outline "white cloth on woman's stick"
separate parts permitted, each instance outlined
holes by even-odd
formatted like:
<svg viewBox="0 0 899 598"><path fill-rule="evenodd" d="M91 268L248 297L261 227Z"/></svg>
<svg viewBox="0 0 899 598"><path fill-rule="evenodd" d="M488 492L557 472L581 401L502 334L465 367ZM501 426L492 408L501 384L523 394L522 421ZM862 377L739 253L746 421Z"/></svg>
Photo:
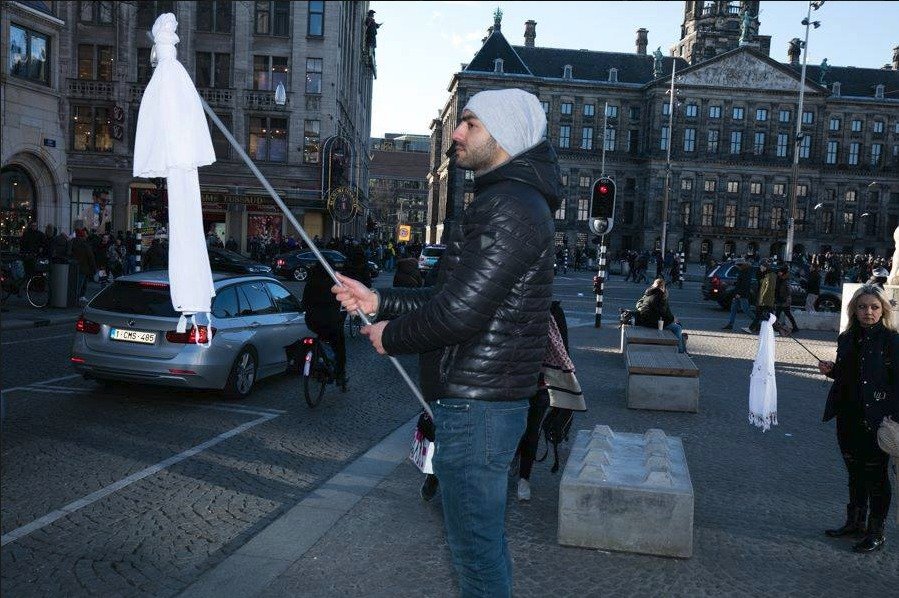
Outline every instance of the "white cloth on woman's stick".
<svg viewBox="0 0 899 598"><path fill-rule="evenodd" d="M749 401L749 422L766 432L771 426L777 425L777 392L775 374L775 345L773 325L776 320L775 315L769 315L768 320L761 323L759 335L759 345L750 380Z"/></svg>
<svg viewBox="0 0 899 598"><path fill-rule="evenodd" d="M169 226L169 279L172 304L182 315L177 328L182 332L186 329L186 316L204 312L209 317L212 298L215 294L204 234L197 167L214 163L215 155L204 111L193 81L177 58L175 46L179 39L176 33L177 22L173 14L167 13L158 17L152 28L157 65L142 97L136 131L133 170L134 177L163 177L167 178Z"/></svg>

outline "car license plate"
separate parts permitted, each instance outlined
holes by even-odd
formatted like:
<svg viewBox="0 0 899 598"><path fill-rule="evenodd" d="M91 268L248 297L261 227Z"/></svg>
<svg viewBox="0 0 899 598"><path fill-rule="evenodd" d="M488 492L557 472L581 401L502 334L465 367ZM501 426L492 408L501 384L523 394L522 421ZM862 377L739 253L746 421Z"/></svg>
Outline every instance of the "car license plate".
<svg viewBox="0 0 899 598"><path fill-rule="evenodd" d="M110 338L113 340L128 342L147 344L154 344L156 341L156 333L136 330L126 330L113 328L110 333Z"/></svg>

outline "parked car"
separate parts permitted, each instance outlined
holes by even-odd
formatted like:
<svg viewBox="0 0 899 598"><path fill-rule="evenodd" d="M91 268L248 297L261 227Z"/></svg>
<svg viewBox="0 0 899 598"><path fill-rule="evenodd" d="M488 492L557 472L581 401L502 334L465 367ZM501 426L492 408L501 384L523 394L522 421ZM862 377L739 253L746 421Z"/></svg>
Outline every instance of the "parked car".
<svg viewBox="0 0 899 598"><path fill-rule="evenodd" d="M268 266L254 261L236 252L221 248L211 246L208 250L210 265L213 272L239 273L242 274L260 274L267 275L272 273L272 268Z"/></svg>
<svg viewBox="0 0 899 598"><path fill-rule="evenodd" d="M446 249L445 245L428 245L423 248L418 261L418 266L420 271L425 272L435 267L444 253Z"/></svg>
<svg viewBox="0 0 899 598"><path fill-rule="evenodd" d="M125 381L201 389L221 389L229 398L244 398L250 394L257 380L285 371L287 366L285 347L307 334L300 301L279 282L269 276L212 274L216 293L212 305L212 326L200 325L182 333L176 331L179 315L171 304L168 271L158 270L120 277L95 296L84 308L76 324L71 363L85 378L107 381Z"/></svg>
<svg viewBox="0 0 899 598"><path fill-rule="evenodd" d="M318 261L313 252L306 250L296 250L280 254L275 257L273 263L273 270L276 275L286 278L291 278L298 281L304 281L308 278L310 265L314 264ZM344 269L347 259L343 253L335 250L319 250L323 256L334 269L340 271ZM380 269L374 262L368 261L367 264L372 280L380 274Z"/></svg>
<svg viewBox="0 0 899 598"><path fill-rule="evenodd" d="M702 295L705 300L714 300L725 310L729 309L734 293L734 287L739 269L736 261L731 260L724 262L711 271L702 282L701 289ZM841 306L841 288L822 284L820 293L816 303L816 310L838 312ZM790 283L791 287L791 302L793 306L804 306L807 294L805 276L798 267L793 267L791 271ZM751 290L750 303L754 305L758 289L757 268L754 264L751 268Z"/></svg>

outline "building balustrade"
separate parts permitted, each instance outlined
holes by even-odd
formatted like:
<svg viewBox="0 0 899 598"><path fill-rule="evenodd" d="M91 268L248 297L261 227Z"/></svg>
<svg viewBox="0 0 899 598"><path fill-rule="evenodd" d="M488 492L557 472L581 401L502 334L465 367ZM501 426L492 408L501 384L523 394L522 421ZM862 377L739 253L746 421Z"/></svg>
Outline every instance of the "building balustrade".
<svg viewBox="0 0 899 598"><path fill-rule="evenodd" d="M129 84L127 92L127 98L128 102L133 103L139 103L146 87L146 84L133 83Z"/></svg>
<svg viewBox="0 0 899 598"><path fill-rule="evenodd" d="M116 91L116 82L101 80L77 79L68 79L68 94L70 98L97 100L114 100Z"/></svg>
<svg viewBox="0 0 899 598"><path fill-rule="evenodd" d="M225 88L198 88L199 95L213 108L234 108L234 90Z"/></svg>
<svg viewBox="0 0 899 598"><path fill-rule="evenodd" d="M275 101L275 92L266 90L244 90L243 95L243 108L253 110L262 110L283 111L287 110L291 102L291 92L286 92L286 102L284 106L278 105Z"/></svg>

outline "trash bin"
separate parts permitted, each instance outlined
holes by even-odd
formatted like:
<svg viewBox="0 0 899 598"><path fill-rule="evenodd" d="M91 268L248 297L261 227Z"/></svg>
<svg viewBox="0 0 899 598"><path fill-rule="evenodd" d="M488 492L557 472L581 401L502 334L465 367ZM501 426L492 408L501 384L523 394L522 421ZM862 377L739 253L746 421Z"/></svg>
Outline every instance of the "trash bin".
<svg viewBox="0 0 899 598"><path fill-rule="evenodd" d="M76 302L77 278L77 263L63 258L53 259L50 265L49 277L50 293L50 305L53 307L66 308L75 306Z"/></svg>

